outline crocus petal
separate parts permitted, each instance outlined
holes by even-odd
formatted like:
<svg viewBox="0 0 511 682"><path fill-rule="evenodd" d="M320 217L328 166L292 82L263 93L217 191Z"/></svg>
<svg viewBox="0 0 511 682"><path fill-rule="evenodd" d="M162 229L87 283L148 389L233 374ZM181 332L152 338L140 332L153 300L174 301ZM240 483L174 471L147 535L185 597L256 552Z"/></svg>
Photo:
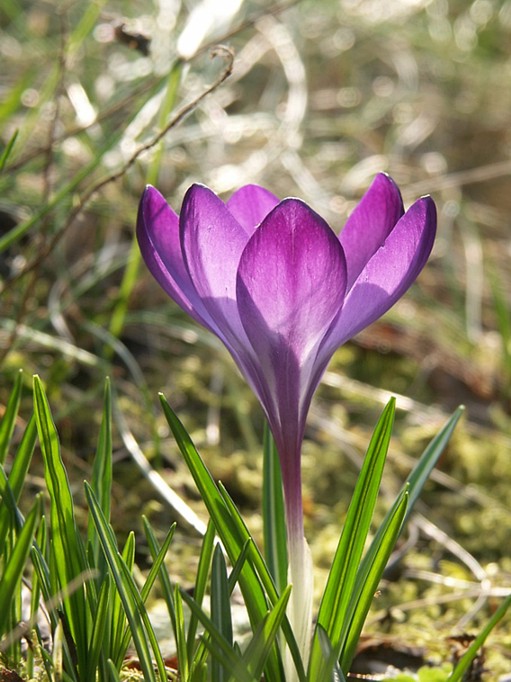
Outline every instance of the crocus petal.
<svg viewBox="0 0 511 682"><path fill-rule="evenodd" d="M242 187L234 193L226 203L228 210L243 228L249 236L253 233L255 229L270 212L279 202L278 198L270 192L264 188L256 185L247 185Z"/></svg>
<svg viewBox="0 0 511 682"><path fill-rule="evenodd" d="M184 199L180 216L180 231L181 245L187 269L198 295L211 318L216 321L220 337L231 349L237 337L243 343L245 337L238 315L235 298L236 274L241 254L247 242L247 234L227 209L224 203L209 189L201 185L193 185L187 192Z"/></svg>
<svg viewBox="0 0 511 682"><path fill-rule="evenodd" d="M434 241L436 229L436 206L430 197L423 197L413 204L395 226L384 243L367 263L346 295L345 303L340 315L324 344L335 349L381 316L400 298L416 279L429 257ZM348 263L351 258L347 255Z"/></svg>
<svg viewBox="0 0 511 682"><path fill-rule="evenodd" d="M386 239L404 212L401 196L398 188L392 180L386 174L380 173L375 179L357 206L351 214L339 236L340 241L346 254L348 275L348 289L353 284L366 264L377 250L382 247Z"/></svg>
<svg viewBox="0 0 511 682"><path fill-rule="evenodd" d="M208 316L191 280L183 260L179 235L179 218L167 203L161 194L153 186L147 186L140 201L137 220L137 236L142 255L152 274L169 296L189 314L196 320L209 327Z"/></svg>
<svg viewBox="0 0 511 682"><path fill-rule="evenodd" d="M300 399L314 359L316 349L342 305L345 291L346 271L344 255L338 239L325 221L300 200L288 199L283 201L271 212L252 236L243 252L238 269L237 296L239 314L244 328L257 357L260 369L268 389L269 398L263 400L277 441L280 433L292 440L293 435L301 438L305 416L300 412ZM285 448L294 449L295 443L287 443Z"/></svg>

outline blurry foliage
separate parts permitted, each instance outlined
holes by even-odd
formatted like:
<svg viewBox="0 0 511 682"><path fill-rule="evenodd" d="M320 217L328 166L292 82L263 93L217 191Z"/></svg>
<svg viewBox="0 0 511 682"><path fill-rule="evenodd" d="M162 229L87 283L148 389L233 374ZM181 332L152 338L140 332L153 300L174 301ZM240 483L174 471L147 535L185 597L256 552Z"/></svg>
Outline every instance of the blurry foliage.
<svg viewBox="0 0 511 682"><path fill-rule="evenodd" d="M338 530L367 439L387 390L403 395L387 485L394 490L393 471L399 476L456 404L467 404L467 417L424 495L422 513L469 550L496 584L509 585L510 486L511 272L509 266L510 156L511 0L404 0L385 3L375 0L301 1L286 9L265 1L242 2L239 10L214 21L195 57L183 59L198 47L186 33L196 2L5 2L0 9L0 154L13 142L0 179L0 354L2 362L0 397L4 401L18 367L44 376L71 467L81 480L93 447L89 439L93 422L97 422L104 375L110 374L127 428L177 492L200 514L202 509L156 405L156 392L163 389L197 442L215 475L227 480L234 496L256 509L262 425L259 407L214 339L183 317L142 268L129 295L121 333L109 334L112 315L118 309L125 270L130 256L138 199L149 176L177 210L187 185L197 180L225 193L248 181L265 185L279 195L301 195L338 230L375 173L385 169L397 180L407 201L431 192L439 208L439 234L432 259L414 287L393 311L336 355L311 414L304 453L304 478L310 535L318 566ZM131 466L125 442L117 435L113 520L127 532L143 506L156 517L170 512ZM222 55L212 59L208 49L221 41L235 53L234 72L152 148L127 167L138 147L152 139L182 106L197 99L226 67ZM435 555L423 528L420 542L402 563L405 572L422 563L442 575L440 559L453 556L440 542ZM411 580L411 592L391 583L386 593L394 604L434 596L435 586ZM463 610L456 601L451 610L434 615L448 634L456 629ZM142 37L151 40L149 57L144 54ZM101 184L113 173L117 180Z"/></svg>

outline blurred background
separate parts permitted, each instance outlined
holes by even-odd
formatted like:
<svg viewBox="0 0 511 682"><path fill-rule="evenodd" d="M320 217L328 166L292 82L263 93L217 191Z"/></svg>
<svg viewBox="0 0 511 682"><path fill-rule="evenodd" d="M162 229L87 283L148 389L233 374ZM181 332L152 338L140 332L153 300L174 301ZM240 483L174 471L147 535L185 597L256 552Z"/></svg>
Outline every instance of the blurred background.
<svg viewBox="0 0 511 682"><path fill-rule="evenodd" d="M510 213L511 209L511 0L331 0L276 3L250 0L38 1L3 0L0 10L0 262L0 412L20 368L26 384L23 418L31 416L31 375L38 372L45 382L63 444L63 455L80 500L98 435L105 376L110 376L114 390L115 450L113 521L121 537L138 526L141 511L164 531L177 519L184 539L174 547L170 571L185 584L194 569L201 537L188 527L207 518L159 409L157 393L163 391L193 437L215 478L223 479L257 537L260 529L262 415L256 402L218 341L183 315L160 290L141 262L133 237L138 201L146 182L156 185L177 211L188 185L202 181L224 197L244 183L261 183L279 196L301 196L338 231L377 171L387 171L400 185L406 205L427 192L437 201L440 228L431 260L411 290L388 315L338 351L318 392L309 418L303 457L306 523L318 576L318 588L331 561L354 482L374 424L390 395L398 395L398 416L381 501L382 515L419 454L460 403L467 411L424 494L401 559L396 561L378 598L368 627L379 635L426 647L431 657L445 656L450 635L476 631L511 587L511 401ZM486 655L490 670L509 671L510 624L501 627ZM36 463L32 475L33 492L43 486ZM186 505L177 511L169 487ZM153 483L140 470L162 475Z"/></svg>

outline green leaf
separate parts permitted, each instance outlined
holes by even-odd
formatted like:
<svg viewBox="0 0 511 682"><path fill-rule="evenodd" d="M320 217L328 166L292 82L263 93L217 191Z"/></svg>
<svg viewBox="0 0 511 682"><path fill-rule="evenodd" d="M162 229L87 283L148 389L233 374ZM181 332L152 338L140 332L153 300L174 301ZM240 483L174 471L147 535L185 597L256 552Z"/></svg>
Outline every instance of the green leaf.
<svg viewBox="0 0 511 682"><path fill-rule="evenodd" d="M230 560L234 565L244 546L249 536L238 513L233 517L233 507L228 507L218 488L201 459L190 438L180 421L168 404L164 397L160 393L160 399L164 413L180 450L191 473ZM243 566L239 580L240 585L245 601L252 626L256 627L262 620L267 610L267 600L259 578L251 564L248 560ZM280 679L280 666L276 650L268 659L267 677L269 682ZM272 582L271 577L266 569L272 589L271 602L276 603L278 596ZM288 628L288 634L292 636Z"/></svg>
<svg viewBox="0 0 511 682"><path fill-rule="evenodd" d="M222 635L213 622L186 592L181 591L182 598L203 625L208 636L203 638L205 645L209 650L213 658L217 662L232 675L236 674L236 682L253 682L253 678L249 673L240 657L236 655L235 651L232 646Z"/></svg>
<svg viewBox="0 0 511 682"><path fill-rule="evenodd" d="M317 637L321 649L324 662L323 669L323 675L322 682L346 682L346 678L337 660L337 655L333 648L328 636L323 628L319 624L317 627Z"/></svg>
<svg viewBox="0 0 511 682"><path fill-rule="evenodd" d="M292 588L289 584L284 590L280 598L274 607L265 617L254 634L244 654L243 659L244 663L255 681L260 680L268 656L286 615L286 610ZM237 680L237 674L235 674L233 679Z"/></svg>
<svg viewBox="0 0 511 682"><path fill-rule="evenodd" d="M176 645L177 657L180 676L183 682L187 682L189 677L189 669L187 653L186 631L183 606L183 602L180 589L178 585L175 585L174 590L174 604L176 625L174 630Z"/></svg>
<svg viewBox="0 0 511 682"><path fill-rule="evenodd" d="M464 675L468 670L477 653L484 643L491 632L495 627L503 618L511 605L511 594L504 600L479 634L471 644L465 653L458 662L448 679L448 682L460 682L464 679Z"/></svg>
<svg viewBox="0 0 511 682"><path fill-rule="evenodd" d="M211 619L214 624L223 638L229 645L232 649L233 643L233 634L230 603L230 593L228 584L226 563L221 549L219 545L214 548L211 579ZM229 672L225 670L219 661L212 659L212 678L217 682L226 682L229 677Z"/></svg>
<svg viewBox="0 0 511 682"><path fill-rule="evenodd" d="M369 531L391 436L395 410L395 399L391 399L385 408L376 426L365 457L349 507L345 523L332 565L319 609L317 622L325 631L334 649L338 653L341 645L340 638L348 607L356 580L357 573ZM323 658L317 637L313 639L309 677L321 679L321 671L323 664Z"/></svg>
<svg viewBox="0 0 511 682"><path fill-rule="evenodd" d="M3 151L0 156L0 173L2 173L14 147L19 132L20 131L16 130L11 137L7 143Z"/></svg>
<svg viewBox="0 0 511 682"><path fill-rule="evenodd" d="M44 463L44 476L50 499L50 516L52 536L51 551L51 558L55 568L60 589L64 588L88 570L84 548L76 526L72 496L65 468L61 457L59 440L48 402L38 375L34 377L34 408L40 445ZM87 649L87 621L90 616L89 608L82 585L62 600L71 634L80 657L78 663L81 673L85 675L88 668Z"/></svg>
<svg viewBox="0 0 511 682"><path fill-rule="evenodd" d="M111 391L109 379L105 383L103 412L102 419L96 452L93 464L91 486L101 507L104 517L108 522L110 519L110 509L112 478L112 450L111 417L112 410L111 405ZM96 565L100 568L99 563L99 540L93 531L94 527L92 520L89 520L88 537L92 545Z"/></svg>
<svg viewBox="0 0 511 682"><path fill-rule="evenodd" d="M136 589L128 568L117 548L117 544L111 527L107 522L91 487L85 482L85 493L95 526L101 543L101 547L104 553L130 626L131 633L144 678L148 682L156 682L147 634L144 627L144 622L141 610L145 611L142 601L135 597Z"/></svg>
<svg viewBox="0 0 511 682"><path fill-rule="evenodd" d="M4 635L10 625L11 607L12 602L18 593L25 568L32 544L36 527L41 518L41 495L37 495L34 503L16 539L13 550L6 562L0 581L0 636Z"/></svg>
<svg viewBox="0 0 511 682"><path fill-rule="evenodd" d="M12 390L6 405L4 415L0 423L0 464L4 464L14 429L21 399L22 383L22 372L19 372Z"/></svg>
<svg viewBox="0 0 511 682"><path fill-rule="evenodd" d="M215 530L214 524L210 521L208 524L206 533L203 538L196 576L194 591L194 598L199 607L202 607L203 600L205 595L212 559L214 546ZM190 665L193 659L196 646L195 640L197 635L198 620L192 612L189 622L187 637L187 654Z"/></svg>
<svg viewBox="0 0 511 682"><path fill-rule="evenodd" d="M273 578L278 593L281 594L287 583L288 567L287 544L287 538L284 503L280 463L275 444L267 424L265 423L263 446L263 479L262 502L264 549L266 563Z"/></svg>
<svg viewBox="0 0 511 682"><path fill-rule="evenodd" d="M368 551L364 557L358 570L356 582L340 638L340 662L342 670L349 670L365 621L389 558L400 534L408 507L408 491L406 487L400 494L386 517Z"/></svg>

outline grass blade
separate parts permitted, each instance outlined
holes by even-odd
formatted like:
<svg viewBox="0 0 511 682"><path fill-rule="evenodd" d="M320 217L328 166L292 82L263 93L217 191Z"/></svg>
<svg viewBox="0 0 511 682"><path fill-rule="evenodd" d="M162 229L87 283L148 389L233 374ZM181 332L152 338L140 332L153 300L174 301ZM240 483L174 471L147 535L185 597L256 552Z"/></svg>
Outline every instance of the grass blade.
<svg viewBox="0 0 511 682"><path fill-rule="evenodd" d="M211 578L211 619L222 637L232 649L233 643L233 634L230 601L230 593L228 583L226 563L221 549L218 544L214 549ZM226 682L230 676L229 671L225 669L217 659L213 658L212 663L212 679L218 682Z"/></svg>
<svg viewBox="0 0 511 682"><path fill-rule="evenodd" d="M335 651L339 652L341 632L346 618L347 608L355 585L357 572L360 563L373 515L391 435L395 411L395 400L391 399L385 408L375 428L351 501L345 523L328 578L318 614L318 623L325 631ZM310 667L310 675L314 680L322 667L323 656L318 642L315 637L313 644Z"/></svg>
<svg viewBox="0 0 511 682"><path fill-rule="evenodd" d="M13 433L21 399L22 383L22 373L19 372L12 390L6 405L4 415L0 423L0 464L4 464L8 449Z"/></svg>
<svg viewBox="0 0 511 682"><path fill-rule="evenodd" d="M19 132L17 129L10 138L0 156L0 173L2 173L14 147Z"/></svg>
<svg viewBox="0 0 511 682"><path fill-rule="evenodd" d="M465 679L464 675L468 670L477 653L484 643L488 636L494 628L506 614L511 604L511 595L509 595L501 604L485 626L469 647L465 653L458 662L448 679L448 682L461 682Z"/></svg>
<svg viewBox="0 0 511 682"><path fill-rule="evenodd" d="M276 447L267 424L265 424L263 447L263 479L262 502L264 545L265 560L277 589L280 595L287 584L288 563L287 548L287 539L282 481L280 463Z"/></svg>
<svg viewBox="0 0 511 682"><path fill-rule="evenodd" d="M188 434L178 418L172 410L161 393L160 398L164 413L180 450L191 473L230 560L231 564L235 564L249 536L237 511L233 518L233 507L228 507L216 484L201 459ZM267 610L267 599L256 572L251 565L251 561L246 561L243 566L239 581L251 623L254 628L261 622ZM280 666L275 649L275 655L271 655L268 659L267 677L269 682L280 679ZM278 598L271 577L265 569L272 587L272 602L276 603ZM287 633L293 638L289 627Z"/></svg>
<svg viewBox="0 0 511 682"><path fill-rule="evenodd" d="M144 622L142 614L145 610L142 600L137 600L135 595L136 591L129 569L118 551L114 535L111 527L107 522L90 486L85 482L85 492L94 523L100 540L101 546L108 564L130 626L130 630L139 659L144 678L148 682L156 682L149 646L148 637L144 627Z"/></svg>
<svg viewBox="0 0 511 682"><path fill-rule="evenodd" d="M286 615L286 609L292 588L289 584L284 590L280 598L269 614L265 617L252 638L244 654L243 659L244 663L254 680L260 680L268 656ZM233 679L237 679L236 674Z"/></svg>
<svg viewBox="0 0 511 682"><path fill-rule="evenodd" d="M38 495L15 541L13 549L5 565L0 581L0 636L5 634L10 627L11 605L19 591L22 577L24 572L32 544L36 527L41 518L41 495Z"/></svg>
<svg viewBox="0 0 511 682"><path fill-rule="evenodd" d="M64 589L70 583L88 569L85 556L85 551L76 526L73 501L66 471L61 457L59 439L46 397L39 376L34 376L34 408L40 445L44 463L44 476L50 499L50 517L52 534L51 557L56 570L59 589ZM71 635L81 656L78 664L82 674L86 673L88 664L87 655L87 620L90 616L89 608L82 585L71 594L63 598L63 604Z"/></svg>
<svg viewBox="0 0 511 682"><path fill-rule="evenodd" d="M360 565L355 585L340 639L340 654L339 658L341 667L345 671L349 670L363 626L389 558L400 534L408 506L408 491L406 490L400 494L382 525L380 530Z"/></svg>
<svg viewBox="0 0 511 682"><path fill-rule="evenodd" d="M213 658L224 668L229 671L231 675L235 676L236 682L253 682L253 678L249 673L240 657L236 655L232 645L227 642L212 621L186 592L181 592L181 596L198 619L203 625L207 634L203 639Z"/></svg>

